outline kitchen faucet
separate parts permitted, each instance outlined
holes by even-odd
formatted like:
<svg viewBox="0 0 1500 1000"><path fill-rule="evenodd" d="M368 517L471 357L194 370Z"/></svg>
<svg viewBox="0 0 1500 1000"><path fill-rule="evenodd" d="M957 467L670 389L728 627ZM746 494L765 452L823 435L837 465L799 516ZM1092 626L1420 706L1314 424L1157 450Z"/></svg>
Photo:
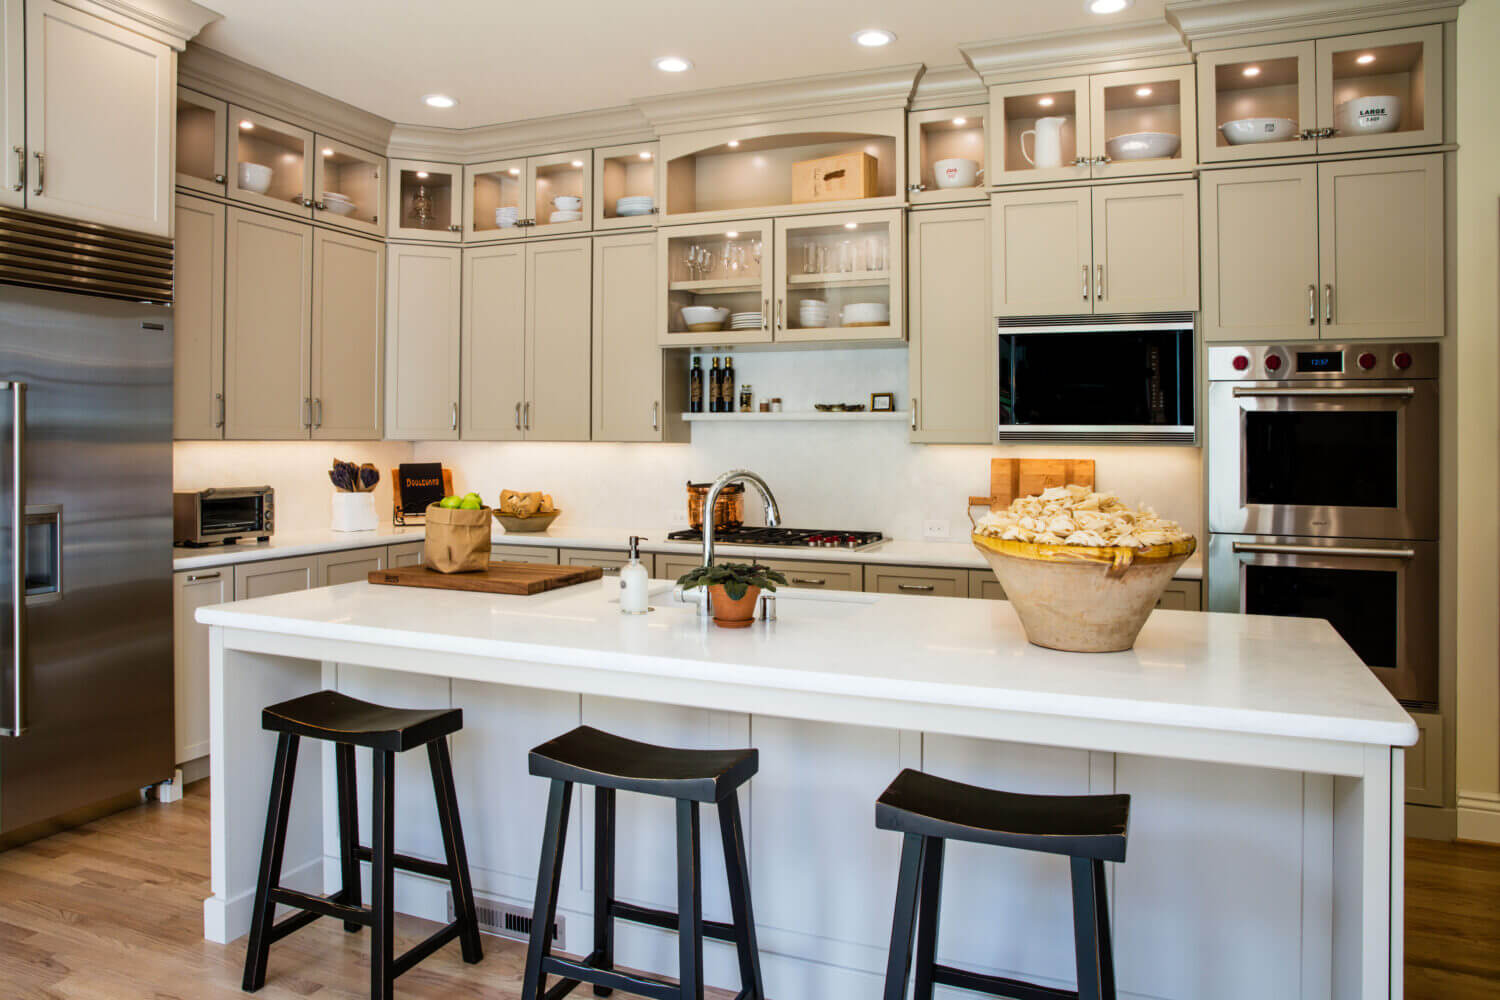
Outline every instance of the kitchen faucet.
<svg viewBox="0 0 1500 1000"><path fill-rule="evenodd" d="M711 486L704 501L703 512L703 567L712 566L714 554L714 511L719 494L727 486L736 481L746 482L753 486L760 495L764 503L766 527L777 527L780 522L779 507L769 486L763 478L750 470L739 469L723 473ZM699 617L711 615L711 598L706 587L698 611Z"/></svg>

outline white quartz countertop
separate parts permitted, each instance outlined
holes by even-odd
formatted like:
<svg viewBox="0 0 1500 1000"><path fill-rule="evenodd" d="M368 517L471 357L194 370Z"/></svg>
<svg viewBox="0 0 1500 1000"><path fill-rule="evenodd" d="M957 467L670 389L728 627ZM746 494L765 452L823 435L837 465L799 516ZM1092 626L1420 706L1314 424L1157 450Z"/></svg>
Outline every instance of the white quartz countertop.
<svg viewBox="0 0 1500 1000"><path fill-rule="evenodd" d="M525 598L356 583L200 608L199 622L262 633L461 656L466 663L492 659L628 674L639 698L652 700L654 687L701 681L823 697L851 692L908 702L1367 745L1410 746L1418 739L1414 722L1334 630L1322 620L1167 611L1154 611L1131 651L1108 654L1065 653L1029 645L1009 602L912 596L779 591L779 620L742 630L719 629L672 599L670 583L653 581L653 614L624 617L607 588L590 583ZM418 655L393 658L416 672L428 658Z"/></svg>
<svg viewBox="0 0 1500 1000"><path fill-rule="evenodd" d="M984 570L989 566L965 535L956 539L941 541L912 541L888 540L861 550L716 544L716 554L727 559L771 559L825 561L973 569ZM374 531L356 532L319 531L275 536L268 543L246 543L197 549L174 548L174 570L186 570L419 541L425 537L421 526L398 528L386 525ZM676 528L622 527L573 528L536 533L507 533L497 528L491 537L495 545L624 550L631 535L643 536L642 551L660 554L701 554L701 543L664 540ZM1202 579L1201 549L1175 575L1182 579Z"/></svg>

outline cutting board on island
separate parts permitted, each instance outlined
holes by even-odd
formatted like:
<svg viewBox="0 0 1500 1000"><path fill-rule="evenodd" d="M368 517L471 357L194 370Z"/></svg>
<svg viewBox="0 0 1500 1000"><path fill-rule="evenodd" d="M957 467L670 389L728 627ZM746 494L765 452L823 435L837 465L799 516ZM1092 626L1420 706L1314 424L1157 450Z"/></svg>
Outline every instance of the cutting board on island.
<svg viewBox="0 0 1500 1000"><path fill-rule="evenodd" d="M602 578L602 567L576 566L553 566L512 562L492 561L486 570L477 572L445 574L420 566L405 567L369 572L368 581L373 584L428 588L511 595L531 595Z"/></svg>
<svg viewBox="0 0 1500 1000"><path fill-rule="evenodd" d="M1038 494L1047 488L1073 484L1095 488L1095 461L1086 459L1016 459L996 458L991 461L990 495L986 497L969 497L969 506L988 506L992 512L1008 508L1016 498Z"/></svg>

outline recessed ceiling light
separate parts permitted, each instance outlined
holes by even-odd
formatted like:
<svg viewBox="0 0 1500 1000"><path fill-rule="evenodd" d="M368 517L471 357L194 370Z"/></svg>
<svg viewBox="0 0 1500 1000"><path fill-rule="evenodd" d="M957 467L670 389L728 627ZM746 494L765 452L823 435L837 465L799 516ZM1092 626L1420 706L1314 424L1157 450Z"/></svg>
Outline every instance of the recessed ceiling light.
<svg viewBox="0 0 1500 1000"><path fill-rule="evenodd" d="M1039 99L1038 104L1043 107L1051 107L1054 103L1054 98L1049 96L1044 96Z"/></svg>
<svg viewBox="0 0 1500 1000"><path fill-rule="evenodd" d="M417 171L415 175L418 179L426 179L429 177L429 173L426 171Z"/></svg>
<svg viewBox="0 0 1500 1000"><path fill-rule="evenodd" d="M849 222L844 224L844 228L852 230L858 228L858 224L854 222Z"/></svg>
<svg viewBox="0 0 1500 1000"><path fill-rule="evenodd" d="M642 151L639 153L639 157L644 160L650 160L652 157L652 153L649 151Z"/></svg>
<svg viewBox="0 0 1500 1000"><path fill-rule="evenodd" d="M1361 65L1367 65L1373 63L1377 57L1372 53L1365 53L1357 57L1356 62Z"/></svg>
<svg viewBox="0 0 1500 1000"><path fill-rule="evenodd" d="M1135 93L1139 97L1148 97L1153 93L1152 88L1148 86L1138 87Z"/></svg>
<svg viewBox="0 0 1500 1000"><path fill-rule="evenodd" d="M427 106L438 109L446 109L454 107L458 103L456 99L444 94L435 93L426 95L422 99Z"/></svg>
<svg viewBox="0 0 1500 1000"><path fill-rule="evenodd" d="M1133 0L1085 0L1084 5L1085 10L1093 14L1104 15L1117 13L1124 10L1132 5Z"/></svg>
<svg viewBox="0 0 1500 1000"><path fill-rule="evenodd" d="M967 124L967 119L962 117L959 117L952 119L952 124L955 126L963 126Z"/></svg>
<svg viewBox="0 0 1500 1000"><path fill-rule="evenodd" d="M891 32L876 28L861 29L853 35L854 41L862 47L881 47L889 44L895 40L896 36Z"/></svg>
<svg viewBox="0 0 1500 1000"><path fill-rule="evenodd" d="M252 130L254 127L254 123L247 119L240 121L239 126L240 130Z"/></svg>
<svg viewBox="0 0 1500 1000"><path fill-rule="evenodd" d="M654 59L653 64L658 70L669 73L679 73L684 72L692 68L693 64L690 60L676 56L667 56Z"/></svg>
<svg viewBox="0 0 1500 1000"><path fill-rule="evenodd" d="M334 150L331 148L324 148L322 151L322 156L326 157L330 157L334 154Z"/></svg>
<svg viewBox="0 0 1500 1000"><path fill-rule="evenodd" d="M520 172L520 168L516 168L512 167L514 168L509 168L508 173L512 176L519 176Z"/></svg>
<svg viewBox="0 0 1500 1000"><path fill-rule="evenodd" d="M729 140L726 145L731 148L735 148L739 146L739 140Z"/></svg>
<svg viewBox="0 0 1500 1000"><path fill-rule="evenodd" d="M1261 68L1255 64L1244 68L1242 72L1245 77L1253 77L1258 76L1261 72Z"/></svg>

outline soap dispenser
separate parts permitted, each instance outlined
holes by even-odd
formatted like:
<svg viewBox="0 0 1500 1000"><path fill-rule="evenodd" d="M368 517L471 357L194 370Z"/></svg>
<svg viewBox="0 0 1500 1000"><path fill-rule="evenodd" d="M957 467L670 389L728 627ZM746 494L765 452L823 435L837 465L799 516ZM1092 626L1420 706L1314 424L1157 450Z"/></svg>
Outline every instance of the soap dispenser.
<svg viewBox="0 0 1500 1000"><path fill-rule="evenodd" d="M639 542L644 539L632 535L629 540L629 562L620 570L620 604L621 612L627 614L645 614L650 610L648 606L649 592L649 573L639 559Z"/></svg>

